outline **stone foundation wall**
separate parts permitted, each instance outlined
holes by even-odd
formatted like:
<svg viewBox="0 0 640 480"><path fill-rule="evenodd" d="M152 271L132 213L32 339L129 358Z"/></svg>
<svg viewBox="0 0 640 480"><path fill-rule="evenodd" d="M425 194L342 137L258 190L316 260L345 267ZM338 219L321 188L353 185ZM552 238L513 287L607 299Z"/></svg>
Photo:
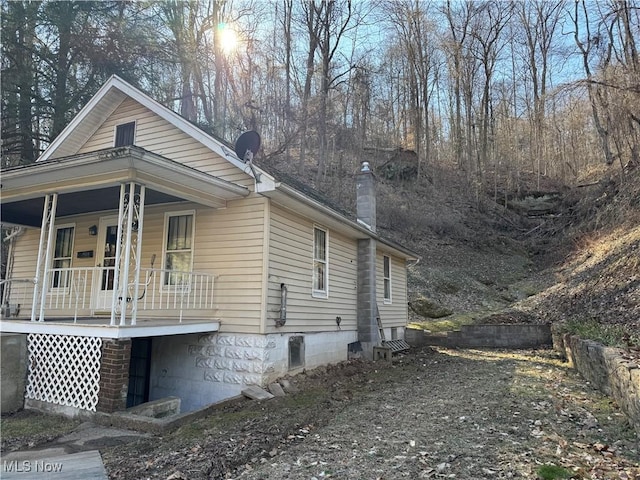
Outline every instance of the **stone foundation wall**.
<svg viewBox="0 0 640 480"><path fill-rule="evenodd" d="M14 412L22 408L24 404L24 397L27 369L27 348L26 335L22 334L12 334L4 333L0 335L1 344L0 349L1 358L0 363L1 372L0 375L1 382L0 389L1 396L0 405L2 414Z"/></svg>
<svg viewBox="0 0 640 480"><path fill-rule="evenodd" d="M555 336L554 341L555 346L561 350L572 365L584 378L597 388L614 399L625 413L636 431L640 434L640 363L622 358L621 350L605 346L590 340L585 340L566 334L561 336Z"/></svg>
<svg viewBox="0 0 640 480"><path fill-rule="evenodd" d="M413 346L439 346L449 348L534 348L553 345L550 324L534 324L530 325L514 324L512 325L463 325L459 331L446 332L446 334L433 335L422 330L412 329L406 329L405 334L406 341Z"/></svg>

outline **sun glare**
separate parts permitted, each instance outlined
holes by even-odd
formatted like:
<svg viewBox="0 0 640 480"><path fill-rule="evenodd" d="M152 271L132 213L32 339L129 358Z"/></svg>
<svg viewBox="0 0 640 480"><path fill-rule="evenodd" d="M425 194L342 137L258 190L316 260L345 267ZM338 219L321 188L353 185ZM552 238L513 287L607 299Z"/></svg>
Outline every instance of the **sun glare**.
<svg viewBox="0 0 640 480"><path fill-rule="evenodd" d="M218 36L220 43L222 51L227 55L232 53L237 47L238 42L238 38L236 32L228 24L222 23L218 25Z"/></svg>

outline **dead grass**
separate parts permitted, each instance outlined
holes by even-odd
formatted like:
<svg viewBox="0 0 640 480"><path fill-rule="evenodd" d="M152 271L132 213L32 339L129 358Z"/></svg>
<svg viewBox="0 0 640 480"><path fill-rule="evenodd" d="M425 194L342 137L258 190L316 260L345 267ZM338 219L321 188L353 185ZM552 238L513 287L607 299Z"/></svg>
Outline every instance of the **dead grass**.
<svg viewBox="0 0 640 480"><path fill-rule="evenodd" d="M23 410L14 414L2 416L0 423L0 435L2 439L2 452L28 446L32 446L47 442L65 434L70 432L81 423L76 420L72 420L65 417L53 415L48 415L32 411Z"/></svg>
<svg viewBox="0 0 640 480"><path fill-rule="evenodd" d="M476 321L476 314L456 314L443 319L419 321L415 321L408 324L408 327L417 329L426 330L432 332L444 332L456 330L459 330L461 326L474 324Z"/></svg>

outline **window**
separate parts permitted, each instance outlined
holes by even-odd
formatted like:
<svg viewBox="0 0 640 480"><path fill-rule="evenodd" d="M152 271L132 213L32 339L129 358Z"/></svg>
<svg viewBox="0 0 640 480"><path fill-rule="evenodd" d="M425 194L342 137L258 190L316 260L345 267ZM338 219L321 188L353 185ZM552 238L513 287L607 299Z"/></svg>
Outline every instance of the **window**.
<svg viewBox="0 0 640 480"><path fill-rule="evenodd" d="M63 269L69 269L71 266L73 248L74 226L64 226L56 229L56 237L54 251L52 268L54 269L52 277L52 288L69 288L70 274L69 270L61 270Z"/></svg>
<svg viewBox="0 0 640 480"><path fill-rule="evenodd" d="M314 254L313 263L313 295L320 297L328 297L328 256L327 233L326 231L316 227L314 230L314 241L313 250Z"/></svg>
<svg viewBox="0 0 640 480"><path fill-rule="evenodd" d="M289 338L289 350L288 354L289 360L289 370L305 366L304 365L305 352L304 347L304 336L293 336Z"/></svg>
<svg viewBox="0 0 640 480"><path fill-rule="evenodd" d="M383 272L384 294L384 303L388 304L392 302L391 272L390 257L386 256L383 256Z"/></svg>
<svg viewBox="0 0 640 480"><path fill-rule="evenodd" d="M135 122L125 123L127 124L116 125L115 147L129 146L134 144L135 130Z"/></svg>
<svg viewBox="0 0 640 480"><path fill-rule="evenodd" d="M187 285L189 276L184 274L190 272L192 264L194 219L194 213L181 213L179 214L167 214L166 221L166 235L165 262L164 269L176 272L165 272L164 279L164 285Z"/></svg>

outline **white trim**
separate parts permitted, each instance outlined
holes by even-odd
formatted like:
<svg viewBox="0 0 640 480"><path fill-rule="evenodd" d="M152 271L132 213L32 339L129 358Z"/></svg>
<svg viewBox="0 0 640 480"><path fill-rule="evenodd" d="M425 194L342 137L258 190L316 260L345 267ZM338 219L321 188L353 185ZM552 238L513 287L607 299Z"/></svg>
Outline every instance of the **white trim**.
<svg viewBox="0 0 640 480"><path fill-rule="evenodd" d="M264 200L263 233L262 264L262 280L260 326L260 334L266 333L267 329L268 315L267 310L269 303L269 287L271 242L271 199L263 196Z"/></svg>
<svg viewBox="0 0 640 480"><path fill-rule="evenodd" d="M193 269L193 264L195 251L196 219L196 212L195 208L190 210L164 212L164 220L162 246L162 268L163 272L160 284L160 288L164 291L175 291L178 287L165 284L165 271L168 270L166 265L167 241L169 218L174 217L192 215L192 242L190 250L191 255L189 267L188 271L191 272ZM186 287L182 286L183 290Z"/></svg>
<svg viewBox="0 0 640 480"><path fill-rule="evenodd" d="M57 241L57 236L58 230L68 228L73 228L73 233L71 241L71 249L70 264L68 268L73 268L74 251L76 234L77 232L76 223L66 223L68 224L55 225L54 230L55 230L54 239L50 263L48 267L50 271L56 268L54 264L56 260L55 253ZM54 295L59 293L57 292L69 292L71 286L57 287L53 287L53 271L49 278L49 285L44 286L46 289L48 295ZM59 257L63 259L67 257Z"/></svg>
<svg viewBox="0 0 640 480"><path fill-rule="evenodd" d="M387 305L392 304L392 297L393 299L392 290L392 264L391 257L387 255L383 255L382 258L383 262L382 263L383 290L383 303ZM385 293L385 284L388 279L389 285L389 297L386 297ZM385 259L388 260L389 273L388 278L385 274Z"/></svg>
<svg viewBox="0 0 640 480"><path fill-rule="evenodd" d="M316 298L327 299L329 298L329 230L325 227L314 224L312 232L312 297ZM325 289L321 290L315 289L315 284L314 280L315 276L315 264L316 260L315 253L315 233L316 229L325 233L325 258L324 281Z"/></svg>
<svg viewBox="0 0 640 480"><path fill-rule="evenodd" d="M0 325L0 333L19 333L26 334L33 333L67 335L86 337L117 338L149 337L195 333L215 332L219 330L220 322L208 320L198 321L183 321L182 323L140 322L133 326L116 326L58 322L49 319L45 322L11 321L1 320Z"/></svg>

